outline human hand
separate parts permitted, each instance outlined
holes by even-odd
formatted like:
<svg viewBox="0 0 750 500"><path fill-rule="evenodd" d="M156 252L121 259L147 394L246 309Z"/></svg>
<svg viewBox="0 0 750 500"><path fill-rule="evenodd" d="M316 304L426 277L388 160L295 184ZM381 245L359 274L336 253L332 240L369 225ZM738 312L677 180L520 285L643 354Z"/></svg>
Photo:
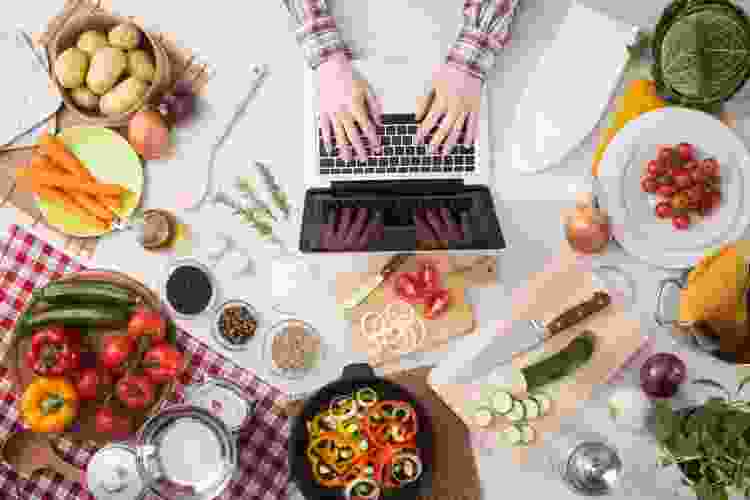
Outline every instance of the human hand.
<svg viewBox="0 0 750 500"><path fill-rule="evenodd" d="M354 209L350 208L344 208L340 210L331 211L327 223L323 225L321 237L321 245L323 249L330 251L352 251L365 249L371 241L382 237L384 228L381 213L375 213L374 217L369 218L369 211L365 208Z"/></svg>
<svg viewBox="0 0 750 500"><path fill-rule="evenodd" d="M349 59L343 55L337 55L330 58L320 65L317 70L319 85L319 119L323 142L327 150L332 150L332 131L342 159L352 160L351 146L355 149L358 159L365 161L368 156L365 146L360 137L360 130L365 134L371 147L377 149L380 145L371 117L377 125L382 125L381 118L382 110L376 97L371 92L367 82L356 75Z"/></svg>
<svg viewBox="0 0 750 500"><path fill-rule="evenodd" d="M425 137L435 127L439 125L428 146L432 152L438 152L444 141L443 153L447 155L457 143L465 127L464 144L469 145L473 144L477 134L481 96L482 81L477 78L446 63L440 66L433 76L432 89L427 95L419 99L417 105L416 120L421 123L416 136L417 144L421 144Z"/></svg>
<svg viewBox="0 0 750 500"><path fill-rule="evenodd" d="M414 216L416 228L417 249L424 250L445 249L449 247L449 243L456 243L464 241L468 235L468 226L467 215L463 213L461 222L456 221L454 217L447 208L443 207L438 210L432 209L421 209L416 211Z"/></svg>

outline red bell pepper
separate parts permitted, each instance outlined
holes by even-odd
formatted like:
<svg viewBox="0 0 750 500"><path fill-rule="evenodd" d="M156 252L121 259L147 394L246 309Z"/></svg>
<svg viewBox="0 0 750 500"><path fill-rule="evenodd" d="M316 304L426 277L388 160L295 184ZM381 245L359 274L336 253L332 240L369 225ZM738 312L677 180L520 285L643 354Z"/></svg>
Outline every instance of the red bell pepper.
<svg viewBox="0 0 750 500"><path fill-rule="evenodd" d="M80 353L79 346L71 342L65 330L61 327L52 326L39 331L32 336L31 349L26 355L26 359L29 366L36 374L43 376L60 376L68 374L80 368Z"/></svg>

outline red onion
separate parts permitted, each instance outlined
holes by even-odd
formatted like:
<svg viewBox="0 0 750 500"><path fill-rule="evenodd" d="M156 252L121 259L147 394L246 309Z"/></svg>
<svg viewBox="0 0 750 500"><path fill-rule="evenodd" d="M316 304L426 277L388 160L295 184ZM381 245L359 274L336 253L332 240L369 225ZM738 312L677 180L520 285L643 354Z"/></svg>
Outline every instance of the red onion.
<svg viewBox="0 0 750 500"><path fill-rule="evenodd" d="M641 386L644 392L649 396L655 398L669 398L675 395L686 377L686 365L682 360L673 354L669 353L658 353L648 358L641 368L640 374Z"/></svg>

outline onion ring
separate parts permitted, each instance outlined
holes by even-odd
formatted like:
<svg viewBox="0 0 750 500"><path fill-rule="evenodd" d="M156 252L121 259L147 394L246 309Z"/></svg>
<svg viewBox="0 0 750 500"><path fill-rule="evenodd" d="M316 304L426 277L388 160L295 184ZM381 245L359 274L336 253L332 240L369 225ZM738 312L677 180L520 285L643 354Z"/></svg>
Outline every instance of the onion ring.
<svg viewBox="0 0 750 500"><path fill-rule="evenodd" d="M385 320L385 318L382 313L368 312L361 317L361 330L365 336L370 336L371 334L375 334L383 329ZM379 323L377 328L368 329L368 319L373 317L378 319Z"/></svg>
<svg viewBox="0 0 750 500"><path fill-rule="evenodd" d="M411 324L416 318L416 312L413 306L403 301L389 303L386 307L383 314L390 324Z"/></svg>

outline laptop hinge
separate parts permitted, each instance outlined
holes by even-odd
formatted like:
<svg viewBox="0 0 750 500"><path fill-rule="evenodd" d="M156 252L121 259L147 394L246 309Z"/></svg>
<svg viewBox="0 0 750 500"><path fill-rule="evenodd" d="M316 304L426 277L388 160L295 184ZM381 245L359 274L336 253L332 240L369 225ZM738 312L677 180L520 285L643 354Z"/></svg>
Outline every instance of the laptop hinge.
<svg viewBox="0 0 750 500"><path fill-rule="evenodd" d="M335 181L331 183L331 191L334 196L347 196L362 193L375 194L418 195L452 194L462 191L464 187L464 182L460 179L436 179L432 180L378 180L356 181Z"/></svg>

